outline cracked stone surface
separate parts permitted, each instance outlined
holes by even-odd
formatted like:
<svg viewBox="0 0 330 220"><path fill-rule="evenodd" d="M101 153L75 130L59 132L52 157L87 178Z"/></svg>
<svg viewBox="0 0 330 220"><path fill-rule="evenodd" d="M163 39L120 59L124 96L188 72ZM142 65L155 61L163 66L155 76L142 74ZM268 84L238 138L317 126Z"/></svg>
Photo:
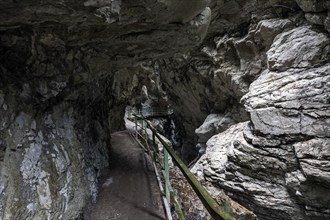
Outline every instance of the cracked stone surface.
<svg viewBox="0 0 330 220"><path fill-rule="evenodd" d="M194 167L196 175L212 184L214 195L225 192L229 196L256 213L259 219L312 219L321 220L330 218L329 201L329 122L330 71L329 60L330 3L326 0L273 0L269 1L243 0L164 0L132 1L124 0L46 1L27 0L23 1L0 1L0 205L0 219L78 219L83 217L87 206L97 200L100 171L110 163L112 156L108 151L110 140L109 133L123 129L124 110L127 105L170 106L175 112L183 143L179 151L186 162L191 162L200 151L196 146L200 137L206 152ZM220 116L216 122L202 124L208 116L214 114ZM203 131L195 135L195 130L201 126Z"/></svg>
<svg viewBox="0 0 330 220"><path fill-rule="evenodd" d="M247 35L241 38L235 39L234 43L240 62L241 73L254 73L256 77L250 85L248 91L242 96L241 100L250 116L245 122L233 125L226 130L211 137L206 143L205 152L191 170L202 180L206 180L221 192L225 191L229 196L255 212L259 219L326 219L330 218L328 194L330 194L329 179L330 120L329 116L330 108L329 98L330 94L329 35L327 31L327 25L323 30L324 18L318 17L328 9L324 1L296 1L303 10L307 12L290 19L274 19L262 20L256 25L251 25ZM257 68L250 69L253 62Z"/></svg>
<svg viewBox="0 0 330 220"><path fill-rule="evenodd" d="M124 109L132 96L138 92L140 83L144 81L143 70L135 69L134 75L125 69L144 61L168 56L197 46L205 37L212 13L207 6L208 2L203 0L187 1L176 1L99 1L89 0L87 1L1 1L0 5L2 12L0 16L0 51L1 55L0 74L0 163L1 167L0 184L0 219L77 219L81 217L87 205L96 201L98 190L98 179L101 169L109 165L108 148L110 144L110 132L122 128Z"/></svg>
<svg viewBox="0 0 330 220"><path fill-rule="evenodd" d="M277 36L277 37L273 43L271 48L267 53L267 58L268 66L269 70L275 70L282 71L286 70L290 68L307 68L319 64L323 62L328 61L329 57L330 50L329 39L327 34L314 31L310 27L306 27L302 26L281 34Z"/></svg>
<svg viewBox="0 0 330 220"><path fill-rule="evenodd" d="M315 138L308 141L299 142L292 145L288 143L265 145L261 137L251 134L249 122L234 125L224 132L214 136L207 142L206 152L195 165L192 170L199 178L204 178L215 186L225 190L228 194L256 212L259 219L307 219L311 218L320 219L325 219L329 217L328 208L329 200L327 196L321 196L330 194L329 181L329 149L330 143L328 138L326 139ZM251 143L251 137L255 140Z"/></svg>
<svg viewBox="0 0 330 220"><path fill-rule="evenodd" d="M328 64L320 67L305 70L297 69L292 69L279 73L266 70L256 81L251 84L250 91L243 99L247 108L251 115L251 120L256 130L266 134L280 135L285 134L301 134L322 137L329 137L330 118L329 117L330 107L328 101L328 97L330 93L329 75L330 65Z"/></svg>

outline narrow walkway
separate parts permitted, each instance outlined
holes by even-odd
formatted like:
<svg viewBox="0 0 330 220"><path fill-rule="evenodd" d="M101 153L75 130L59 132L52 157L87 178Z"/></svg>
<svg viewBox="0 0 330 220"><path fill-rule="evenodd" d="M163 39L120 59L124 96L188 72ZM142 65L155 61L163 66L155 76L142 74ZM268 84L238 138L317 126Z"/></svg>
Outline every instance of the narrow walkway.
<svg viewBox="0 0 330 220"><path fill-rule="evenodd" d="M124 131L120 132L112 133L112 139L111 143L112 147L110 153L111 162L110 167L106 174L95 205L93 211L91 219L96 220L156 220L165 219L159 190L155 175L152 168L152 164L146 159L146 155L136 142L130 135L128 131Z"/></svg>

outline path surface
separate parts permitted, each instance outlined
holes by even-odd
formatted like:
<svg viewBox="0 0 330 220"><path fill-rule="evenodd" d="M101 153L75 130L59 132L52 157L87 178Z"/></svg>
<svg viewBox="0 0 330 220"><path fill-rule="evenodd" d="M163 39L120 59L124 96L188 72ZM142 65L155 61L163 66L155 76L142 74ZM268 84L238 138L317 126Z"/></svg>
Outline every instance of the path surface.
<svg viewBox="0 0 330 220"><path fill-rule="evenodd" d="M110 169L106 172L102 187L97 198L97 202L93 208L91 219L96 220L156 220L165 219L159 190L155 175L153 172L152 164L146 159L146 155L136 142L130 135L128 131L121 131L112 134L110 157L111 158Z"/></svg>

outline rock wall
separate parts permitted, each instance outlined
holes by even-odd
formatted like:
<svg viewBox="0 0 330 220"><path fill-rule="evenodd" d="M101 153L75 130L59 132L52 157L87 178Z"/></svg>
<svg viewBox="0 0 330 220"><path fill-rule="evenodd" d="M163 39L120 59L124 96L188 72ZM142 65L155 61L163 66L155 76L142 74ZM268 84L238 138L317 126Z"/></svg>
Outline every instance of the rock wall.
<svg viewBox="0 0 330 220"><path fill-rule="evenodd" d="M330 147L329 136L330 121L329 116L330 105L329 100L330 91L329 38L328 25L329 1L295 1L300 9L291 6L290 14L272 17L258 15L255 22L251 19L247 33L241 37L226 37L232 45L236 52L238 75L244 79L250 79L244 84L239 81L239 85L247 85L249 89L242 92L244 96L236 96L244 106L249 115L247 122L239 123L218 134L214 129L213 136L206 142L206 152L192 169L199 178L205 179L217 187L219 191L224 190L229 196L255 212L259 219L330 219L329 200L330 191L329 172L329 151ZM201 134L202 128L211 126L207 120L196 132L199 136L210 135L207 130ZM289 6L284 3L277 2L279 7ZM269 5L276 3L269 0ZM219 55L214 51L213 56ZM223 72L223 67L218 70Z"/></svg>
<svg viewBox="0 0 330 220"><path fill-rule="evenodd" d="M102 112L108 115L106 105L94 102L93 106L74 104L67 101L56 104L46 109L38 108L21 102L20 98L11 93L12 89L7 89L5 93L1 110L1 150L2 154L1 161L1 178L3 186L1 192L1 214L3 219L75 219L79 217L83 208L89 199L95 200L97 193L97 177L103 167L108 165L108 157L107 153L109 140L108 125L100 120ZM101 105L96 112L97 104Z"/></svg>
<svg viewBox="0 0 330 220"><path fill-rule="evenodd" d="M224 190L227 194L255 212L260 219L325 219L329 218L329 134L329 32L330 28L329 1L325 0L187 0L183 1L169 0L129 1L125 0L51 1L1 1L0 28L0 166L0 219L77 219L88 202L97 197L97 178L112 156L106 153L109 146L109 132L122 129L125 106L145 102L149 97L152 102L173 108L183 131L184 144L181 152L187 162L191 160L198 154L196 130L210 113L218 114L220 120L201 127L197 132L201 143L216 133L206 144L206 151L194 168L196 174ZM223 117L227 122L221 125Z"/></svg>
<svg viewBox="0 0 330 220"><path fill-rule="evenodd" d="M82 218L86 205L97 198L97 184L101 169L107 166L112 155L108 155L110 132L123 129L123 119L125 106L143 98L138 95L145 80L149 82L140 63L172 55L197 45L204 39L210 20L210 11L205 0L187 1L170 0L166 1L130 1L124 0L102 1L36 1L0 1L1 12L0 17L0 133L0 219L65 219L69 220Z"/></svg>
<svg viewBox="0 0 330 220"><path fill-rule="evenodd" d="M183 147L183 155L193 151L191 159L197 154L196 144L198 139L194 134L195 129L203 122L207 115L213 113L226 115L232 118L237 122L246 121L249 117L240 101L243 95L247 93L250 84L258 77L261 72L267 68L266 53L276 35L289 28L301 21L301 11L295 1L257 1L253 0L245 1L235 0L237 1L212 1L210 5L212 12L212 17L208 33L205 40L198 50L191 50L183 54L179 54L168 59L156 61L154 69L156 73L160 74L164 89L168 94L169 100L185 129L186 140Z"/></svg>

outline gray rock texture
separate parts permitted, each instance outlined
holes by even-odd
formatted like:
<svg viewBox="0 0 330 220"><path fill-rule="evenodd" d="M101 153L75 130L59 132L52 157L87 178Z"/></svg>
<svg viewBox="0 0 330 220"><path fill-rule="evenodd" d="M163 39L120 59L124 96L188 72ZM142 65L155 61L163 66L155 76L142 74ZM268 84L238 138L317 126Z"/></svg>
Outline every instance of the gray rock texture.
<svg viewBox="0 0 330 220"><path fill-rule="evenodd" d="M318 28L309 25L303 21L299 26L295 27L299 22L292 19L283 19L275 23L273 19L260 21L256 27L249 30L247 36L237 41L236 48L243 48L246 53L245 59L251 59L255 55L260 62L260 72L250 85L248 91L241 99L250 115L249 122L239 123L220 133L213 136L207 141L205 154L198 161L192 169L198 177L212 183L220 193L223 189L230 197L235 199L255 212L259 219L330 219L329 204L330 187L329 180L329 155L330 144L329 140L330 128L329 114L330 110L329 98L330 94L329 35L323 28L316 24ZM242 66L241 60L241 71L246 71L247 65ZM298 4L303 8L309 5L302 6L304 0ZM244 53L238 53L240 57L244 57ZM317 9L305 9L310 12Z"/></svg>
<svg viewBox="0 0 330 220"><path fill-rule="evenodd" d="M302 10L306 12L315 12L326 11L328 3L328 0L296 0L297 3Z"/></svg>
<svg viewBox="0 0 330 220"><path fill-rule="evenodd" d="M217 114L211 114L206 117L206 118L202 125L195 130L195 134L198 136L198 143L195 147L199 150L199 154L201 154L205 152L206 145L205 143L214 135L226 130L228 128L232 125L236 123L229 115L229 114L225 115Z"/></svg>
<svg viewBox="0 0 330 220"><path fill-rule="evenodd" d="M47 110L42 114L36 112L9 96L4 98L8 110L1 109L1 137L2 143L5 147L3 156L1 160L1 205L3 205L1 214L3 219L75 219L79 217L83 208L87 205L88 198L95 201L97 194L97 179L102 168L108 165L108 133L102 126L96 116L92 117L88 116L92 111L91 107L80 108L77 105L73 106L68 103L58 104ZM16 113L14 109L22 109Z"/></svg>
<svg viewBox="0 0 330 220"><path fill-rule="evenodd" d="M236 123L235 122L230 116L226 115L215 114L211 114L206 117L206 118L204 122L200 127L195 130L196 135L199 137L199 142L206 142L208 139L214 135L219 133L225 130L232 125Z"/></svg>
<svg viewBox="0 0 330 220"><path fill-rule="evenodd" d="M110 132L122 129L124 112L126 105L143 100L142 88L146 84L151 92L157 86L157 76L150 77L144 76L146 64L140 66L140 63L171 56L175 53L196 47L205 37L211 18L211 10L207 7L208 1L201 0L191 1L128 1L124 0L102 1L89 0L83 1L35 1L29 0L24 2L10 1L0 1L0 86L0 219L65 219L70 220L82 218L88 204L96 200L98 181L102 168L107 167L112 156L107 154L110 142Z"/></svg>
<svg viewBox="0 0 330 220"><path fill-rule="evenodd" d="M186 162L190 162L198 153L197 143L206 145L205 152L193 169L197 176L213 184L212 190L215 195L224 192L257 214L259 219L330 219L330 191L329 174L330 72L329 57L330 5L328 0L183 0L143 0L130 1L126 0L44 1L27 0L23 1L0 1L0 219L81 219L88 204L97 199L97 185L101 170L108 165L113 156L108 154L111 132L123 129L124 108L128 105L167 108L173 109L184 140L180 152ZM215 114L218 120L209 121Z"/></svg>
<svg viewBox="0 0 330 220"><path fill-rule="evenodd" d="M290 68L307 68L319 64L323 62L328 61L329 57L330 50L329 41L327 34L314 31L309 27L302 26L281 34L277 36L273 43L271 49L267 53L267 61L269 70L274 70L283 71Z"/></svg>
<svg viewBox="0 0 330 220"><path fill-rule="evenodd" d="M293 1L262 1L257 4L253 1L212 1L210 6L212 11L212 19L206 39L199 49L176 55L170 58L156 61L154 65L154 71L161 76L162 85L167 94L172 107L180 119L185 131L185 140L183 146L183 155L192 150L198 140L193 134L196 128L201 125L207 116L213 113L230 114L235 121L245 121L249 119L240 100L249 90L249 85L259 76L261 72L267 69L267 52L270 48L276 36L281 33L293 29L303 18L299 14L299 6ZM282 18L282 14L286 16L290 15L290 18ZM200 149L196 148L196 152Z"/></svg>
<svg viewBox="0 0 330 220"><path fill-rule="evenodd" d="M294 144L286 143L280 138L269 139L254 135L251 131L250 125L246 122L232 126L226 131L212 137L207 143L206 151L192 170L199 178L204 178L215 186L225 190L231 197L239 201L256 212L259 219L325 219L329 218L329 197L324 195L329 195L330 191L329 184L329 159L328 154L330 143L328 138L324 139L316 138L306 141L298 142Z"/></svg>
<svg viewBox="0 0 330 220"><path fill-rule="evenodd" d="M328 98L330 93L329 75L330 65L328 64L323 66L306 70L296 69L292 69L280 73L276 72L266 71L255 81L251 84L250 91L247 95L243 97L247 108L251 115L251 120L256 131L259 131L265 134L278 135L292 134L293 135L306 135L320 137L329 137L330 133L329 131L330 121L329 115L330 107L328 102Z"/></svg>
<svg viewBox="0 0 330 220"><path fill-rule="evenodd" d="M254 211L260 219L329 219L329 188L327 177L329 171L328 162L325 156L329 148L329 80L330 69L329 62L329 35L327 27L327 8L311 1L292 2L266 1L260 4L258 10L247 11L250 0L240 4L235 2L218 1L211 6L213 18L206 41L204 41L199 50L156 62L155 71L161 75L162 82L175 112L179 114L187 134L187 140L183 152L193 149L198 139L205 141L218 132L211 123L202 124L209 114L230 114L235 121L250 121L250 123L239 124L210 139L206 144L198 143L196 149L200 154L206 150L193 169L196 175L214 185L220 192L224 190L229 196ZM320 157L307 155L302 160L295 146L304 146L304 151L316 151ZM249 18L241 20L242 16L233 16L239 10ZM228 16L221 10L228 2ZM190 137L197 127L197 137ZM244 109L250 114L248 117ZM311 5L302 6L307 3Z"/></svg>

